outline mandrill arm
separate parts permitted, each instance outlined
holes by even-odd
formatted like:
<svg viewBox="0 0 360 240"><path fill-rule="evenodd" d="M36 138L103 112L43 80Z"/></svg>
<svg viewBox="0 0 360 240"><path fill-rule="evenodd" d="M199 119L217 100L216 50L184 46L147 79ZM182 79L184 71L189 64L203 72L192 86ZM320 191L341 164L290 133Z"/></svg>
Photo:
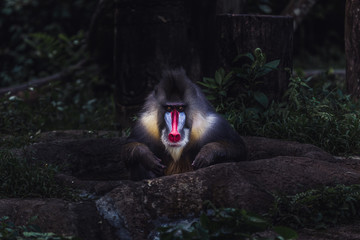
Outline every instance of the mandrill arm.
<svg viewBox="0 0 360 240"><path fill-rule="evenodd" d="M198 145L200 148L191 165L196 169L206 167L214 164L228 162L241 161L245 161L247 158L247 150L244 141L230 125L227 121L218 114L214 113L211 121L212 123L204 132L203 136L198 140L201 143ZM206 123L202 121L201 125L206 125ZM208 117L203 119L209 119Z"/></svg>
<svg viewBox="0 0 360 240"><path fill-rule="evenodd" d="M146 171L150 171L158 176L160 176L164 175L164 172L165 166L161 164L161 159L155 156L153 152L144 144L137 142L133 142L126 144L123 148L123 154L126 158L126 162L128 166L139 165L146 169L143 170Z"/></svg>
<svg viewBox="0 0 360 240"><path fill-rule="evenodd" d="M241 147L244 145L235 146L232 144L225 142L212 142L205 145L201 148L199 152L196 156L192 164L195 169L203 168L214 164L235 161L246 160L246 151Z"/></svg>

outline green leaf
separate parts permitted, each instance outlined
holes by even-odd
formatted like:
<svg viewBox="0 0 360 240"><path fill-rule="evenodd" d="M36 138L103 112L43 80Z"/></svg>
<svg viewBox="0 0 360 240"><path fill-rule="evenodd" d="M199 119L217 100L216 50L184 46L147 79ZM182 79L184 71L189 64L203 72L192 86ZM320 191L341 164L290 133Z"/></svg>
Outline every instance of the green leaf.
<svg viewBox="0 0 360 240"><path fill-rule="evenodd" d="M253 53L244 53L246 54L241 54L236 57L235 58L233 61L234 62L236 62L243 57L247 57L248 58L253 62L255 59L253 55L251 54Z"/></svg>
<svg viewBox="0 0 360 240"><path fill-rule="evenodd" d="M38 237L47 238L52 237L56 235L53 233L48 233L32 232L23 232L23 236L26 237L35 237L40 238Z"/></svg>
<svg viewBox="0 0 360 240"><path fill-rule="evenodd" d="M261 68L257 73L256 71L255 78L259 78L271 72L272 71L274 70L270 68L263 68L265 67Z"/></svg>
<svg viewBox="0 0 360 240"><path fill-rule="evenodd" d="M220 92L219 90L219 95L226 97L227 95L226 91L222 90Z"/></svg>
<svg viewBox="0 0 360 240"><path fill-rule="evenodd" d="M213 78L205 77L204 76L203 81L206 83L214 83L215 80ZM198 83L203 83L199 81Z"/></svg>
<svg viewBox="0 0 360 240"><path fill-rule="evenodd" d="M206 83L202 82L198 82L198 84L210 89L217 89L217 86L213 83L208 82Z"/></svg>
<svg viewBox="0 0 360 240"><path fill-rule="evenodd" d="M276 60L269 62L264 65L264 67L273 69L273 70L277 69L278 65L279 67L280 60Z"/></svg>
<svg viewBox="0 0 360 240"><path fill-rule="evenodd" d="M283 226L275 226L273 229L274 231L282 237L287 240L294 240L298 238L298 233L293 230L287 227Z"/></svg>
<svg viewBox="0 0 360 240"><path fill-rule="evenodd" d="M265 4L260 4L258 5L261 11L267 14L273 13L272 12L272 10L269 5Z"/></svg>
<svg viewBox="0 0 360 240"><path fill-rule="evenodd" d="M215 82L218 83L216 84L220 86L222 85L223 77L225 74L225 70L222 68L221 68L215 72Z"/></svg>
<svg viewBox="0 0 360 240"><path fill-rule="evenodd" d="M262 107L267 108L269 104L269 102L268 98L264 93L260 92L259 93L258 91L254 93L254 97L255 99Z"/></svg>
<svg viewBox="0 0 360 240"><path fill-rule="evenodd" d="M224 85L229 83L230 85L230 81L229 81L232 77L234 73L235 72L231 71L224 77L223 82Z"/></svg>

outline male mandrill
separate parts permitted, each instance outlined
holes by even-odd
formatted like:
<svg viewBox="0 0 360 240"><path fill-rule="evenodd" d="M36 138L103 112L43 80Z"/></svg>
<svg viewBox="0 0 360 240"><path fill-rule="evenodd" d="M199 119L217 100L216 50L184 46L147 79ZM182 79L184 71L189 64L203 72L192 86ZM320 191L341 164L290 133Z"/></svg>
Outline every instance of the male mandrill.
<svg viewBox="0 0 360 240"><path fill-rule="evenodd" d="M242 139L233 129L226 120L216 113L201 91L186 75L182 68L164 72L162 79L147 99L143 109L126 143L123 147L123 155L130 170L132 180L137 180L154 178L159 176L185 172L223 162L246 160L247 153L245 145Z"/></svg>

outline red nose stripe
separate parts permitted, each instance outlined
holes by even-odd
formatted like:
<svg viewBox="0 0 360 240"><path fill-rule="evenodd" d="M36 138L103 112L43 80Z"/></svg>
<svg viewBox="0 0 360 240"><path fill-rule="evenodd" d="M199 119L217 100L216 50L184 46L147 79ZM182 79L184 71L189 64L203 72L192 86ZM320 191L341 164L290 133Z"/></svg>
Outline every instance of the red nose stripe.
<svg viewBox="0 0 360 240"><path fill-rule="evenodd" d="M180 141L181 137L178 131L178 124L179 112L175 109L171 112L172 126L172 130L168 136L169 141L175 143L179 141Z"/></svg>

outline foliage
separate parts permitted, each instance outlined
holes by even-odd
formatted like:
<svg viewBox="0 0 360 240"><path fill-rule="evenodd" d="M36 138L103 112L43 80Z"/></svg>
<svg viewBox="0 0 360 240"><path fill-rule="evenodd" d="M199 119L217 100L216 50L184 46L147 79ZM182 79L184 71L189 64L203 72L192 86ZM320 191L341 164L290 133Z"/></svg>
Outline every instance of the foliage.
<svg viewBox="0 0 360 240"><path fill-rule="evenodd" d="M254 54L249 53L240 55L233 61L235 62L240 59L245 58L251 62L249 63L245 63L240 67L235 67L230 71L227 74L223 68L221 68L215 72L215 78L204 78L202 82L197 82L201 85L205 87L204 91L209 100L213 102L215 107L218 112L225 114L229 112L231 108L229 104L234 107L242 106L246 103L251 105L260 110L267 107L269 103L267 96L256 89L263 83L261 77L276 69L279 64L279 60L276 60L266 63L266 57L260 48L254 49ZM240 88L241 92L236 91L232 92L234 89L239 90Z"/></svg>
<svg viewBox="0 0 360 240"><path fill-rule="evenodd" d="M211 205L212 209L203 212L198 220L187 223L164 227L160 228L160 239L164 240L169 239L272 239L296 239L297 235L293 230L287 227L272 227L272 225L285 225L294 228L310 228L321 229L330 227L356 219L360 219L360 185L356 184L347 186L343 185L329 186L325 186L317 189L313 189L293 195L286 195L274 194L274 201L273 206L268 213L264 215L268 220L262 217L256 216L241 209L227 208L222 208L218 209ZM274 237L261 237L261 232L272 230L280 236Z"/></svg>
<svg viewBox="0 0 360 240"><path fill-rule="evenodd" d="M330 227L356 219L360 219L360 185L338 185L334 186L327 186L317 189L313 189L294 195L284 195L274 194L274 203L266 217L272 220L269 221L240 209L226 208L217 209L211 205L213 208L202 213L199 219L189 223L165 227L160 228L160 239L260 239L296 239L297 235L294 231L286 227L270 227L274 224L281 224L295 228L303 228L305 227L318 229ZM259 233L269 230L271 229L280 235L277 237L260 237Z"/></svg>
<svg viewBox="0 0 360 240"><path fill-rule="evenodd" d="M229 73L221 69L217 71L214 78L206 78L202 84L207 94L218 112L224 115L233 126L243 135L253 135L292 140L314 144L333 154L343 155L350 154L358 154L360 150L360 141L357 137L360 133L360 112L359 103L352 101L351 97L343 93L340 89L329 82L324 82L321 86L311 82L311 78L305 79L298 76L290 77L289 87L282 101L270 101L266 95L258 90L261 84L260 77L277 67L277 61L266 63L263 58L255 53L255 56L248 54L248 58L253 62L248 65L244 65L240 68L234 68ZM220 91L218 99L213 97Z"/></svg>
<svg viewBox="0 0 360 240"><path fill-rule="evenodd" d="M25 43L29 45L30 48L27 54L27 56L32 58L36 67L43 66L44 63L47 63L47 67L44 69L38 69L38 75L50 75L51 72L57 72L71 65L76 63L85 58L87 58L87 54L85 51L85 46L84 33L81 29L78 33L70 37L63 33L59 33L56 37L52 35L42 32L33 33L29 33L24 39Z"/></svg>
<svg viewBox="0 0 360 240"><path fill-rule="evenodd" d="M59 236L53 233L48 232L46 233L42 232L40 228L32 223L36 220L36 217L34 217L25 225L19 225L21 226L16 225L12 222L11 222L7 216L4 216L0 218L0 239L13 240L71 240L69 239L73 240L80 239L73 237L69 237Z"/></svg>
<svg viewBox="0 0 360 240"><path fill-rule="evenodd" d="M75 200L77 194L72 190L59 185L55 179L55 175L58 171L58 167L46 164L39 164L31 163L23 159L17 158L7 151L0 150L0 197L57 197L71 199Z"/></svg>
<svg viewBox="0 0 360 240"><path fill-rule="evenodd" d="M270 214L274 221L281 224L286 224L289 226L300 227L323 228L336 225L340 223L347 222L353 219L360 219L360 185L352 185L348 186L342 185L337 185L334 187L327 186L319 189L308 190L308 191L291 196L286 196L276 195L274 205Z"/></svg>
<svg viewBox="0 0 360 240"><path fill-rule="evenodd" d="M6 95L0 98L0 138L0 142L7 143L12 139L6 135L13 135L16 140L19 144L28 142L29 138L33 138L41 132L55 129L59 130L66 129L77 129L106 130L115 129L115 126L110 124L115 120L114 114L115 112L113 98L110 92L113 89L104 87L103 80L95 76L86 81L81 77L86 77L81 75L74 76L78 78L76 81L63 84L56 82L39 91L31 89L23 94L23 96L16 96ZM103 88L100 96L94 92L96 88Z"/></svg>
<svg viewBox="0 0 360 240"><path fill-rule="evenodd" d="M6 0L0 3L3 8L0 12L0 28L5 35L0 41L0 61L5 64L0 71L0 86L5 86L29 80L34 77L41 77L62 71L88 57L85 47L85 35L83 30L88 24L95 2L89 3L82 0L48 1ZM19 147L28 143L41 132L56 129L88 129L92 130L105 129L114 129L114 116L113 87L99 76L97 67L89 65L61 81L53 82L43 88L35 90L31 88L14 96L10 95L0 96L0 145L4 147ZM78 13L79 20L75 22L73 12ZM38 12L37 16L34 20L34 12Z"/></svg>
<svg viewBox="0 0 360 240"><path fill-rule="evenodd" d="M89 2L84 0L65 0L61 1L51 0L46 1L34 0L4 0L0 2L0 32L2 33L0 41L0 60L2 63L0 70L0 87L12 85L27 81L33 77L42 77L59 71L63 69L62 64L70 64L82 55L80 50L84 43L84 37L83 30L88 27L90 17L94 8L96 1ZM43 51L42 45L51 39L52 38L64 47L66 47L66 51L62 51L64 48L53 48L48 51ZM68 55L67 62L59 61L61 55L65 60ZM72 55L70 50L76 51L77 54Z"/></svg>
<svg viewBox="0 0 360 240"><path fill-rule="evenodd" d="M254 0L256 1L251 1L245 4L243 11L246 12L257 14L270 14L273 12L272 7L273 4L272 1L268 0Z"/></svg>
<svg viewBox="0 0 360 240"><path fill-rule="evenodd" d="M188 224L181 224L176 226L164 227L160 228L160 239L163 240L197 239L201 240L214 239L243 239L254 240L258 239L269 240L274 240L297 239L297 233L288 228L279 226L271 228L271 224L263 218L239 209L231 208L222 208L218 209L211 205L211 208L201 214L200 218ZM269 230L272 230L277 233L277 236L262 237L261 233Z"/></svg>

